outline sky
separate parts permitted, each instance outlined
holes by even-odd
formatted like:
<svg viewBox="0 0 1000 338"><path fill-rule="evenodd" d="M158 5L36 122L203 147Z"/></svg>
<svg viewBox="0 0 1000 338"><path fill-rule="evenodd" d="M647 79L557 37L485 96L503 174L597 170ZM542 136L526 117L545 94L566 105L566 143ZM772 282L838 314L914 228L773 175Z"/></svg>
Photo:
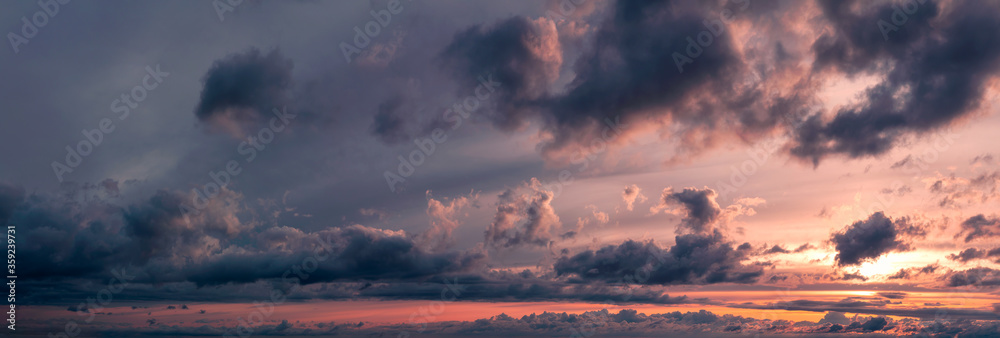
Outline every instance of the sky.
<svg viewBox="0 0 1000 338"><path fill-rule="evenodd" d="M256 0L101 2L44 0L6 4L0 15L7 42L0 54L0 96L5 120L0 125L0 223L8 232L8 311L5 336L511 336L902 336L995 337L1000 330L1000 165L1000 1L780 1L750 0L676 1L593 0L499 1L400 0L267 2Z"/></svg>

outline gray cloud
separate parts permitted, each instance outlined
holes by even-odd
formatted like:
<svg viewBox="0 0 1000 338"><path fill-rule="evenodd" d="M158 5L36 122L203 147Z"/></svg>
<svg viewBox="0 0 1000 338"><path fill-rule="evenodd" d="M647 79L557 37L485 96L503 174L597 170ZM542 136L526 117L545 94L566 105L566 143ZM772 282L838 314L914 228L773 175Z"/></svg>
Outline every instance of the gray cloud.
<svg viewBox="0 0 1000 338"><path fill-rule="evenodd" d="M330 258L319 263L315 271L293 277L298 283L307 284L339 280L387 280L424 278L444 273L464 271L480 266L486 258L485 254L472 252L458 252L430 253L422 249L404 233L372 228L359 225L346 226L307 234L295 229L283 228L272 228L260 234L266 238L273 231L288 232L292 235L283 235L279 241L281 251L263 244L256 250L251 248L219 254L186 269L186 279L199 285L215 285L229 283L247 283L259 280L288 278L284 273L294 266L303 265L307 258L329 253ZM329 241L329 246L323 243Z"/></svg>
<svg viewBox="0 0 1000 338"><path fill-rule="evenodd" d="M775 245L770 248L764 251L763 254L780 254L793 252L779 245Z"/></svg>
<svg viewBox="0 0 1000 338"><path fill-rule="evenodd" d="M967 243L976 239L1000 236L1000 218L994 217L987 217L982 214L978 214L967 219L960 224L960 231L957 235L957 237L965 236L964 241Z"/></svg>
<svg viewBox="0 0 1000 338"><path fill-rule="evenodd" d="M478 25L457 33L452 41L443 51L441 57L449 62L449 68L454 70L456 78L468 88L476 88L484 74L491 74L501 85L500 92L503 97L492 101L498 105L490 117L494 125L504 130L513 130L523 126L531 111L531 103L546 94L548 86L558 78L558 73L562 60L562 53L554 23L547 19L530 20L524 17L516 16L498 22L492 26Z"/></svg>
<svg viewBox="0 0 1000 338"><path fill-rule="evenodd" d="M989 288L997 286L1000 286L1000 270L983 267L979 267L966 270L951 272L947 278L947 286L954 287L962 287Z"/></svg>
<svg viewBox="0 0 1000 338"><path fill-rule="evenodd" d="M861 73L883 75L881 82L866 91L861 102L838 111L831 120L814 114L797 132L793 155L810 160L816 164L829 155L839 154L854 158L884 154L907 135L918 135L942 128L980 109L986 82L1000 71L1000 23L993 19L1000 9L996 4L984 4L973 1L958 1L950 3L946 11L935 1L920 3L916 12L910 14L904 25L884 36L873 27L881 20L888 20L893 14L895 3L866 3L843 1L821 1L820 7L833 28L815 40L811 48L817 61L813 63L814 73L835 71L850 75Z"/></svg>
<svg viewBox="0 0 1000 338"><path fill-rule="evenodd" d="M928 186L928 190L934 194L940 196L939 206L958 209L969 206L983 204L1000 196L1000 171L982 173L977 176L966 178L956 176L954 173L948 176L940 176Z"/></svg>
<svg viewBox="0 0 1000 338"><path fill-rule="evenodd" d="M703 233L710 232L713 228L714 223L718 220L721 213L721 209L714 199L717 195L715 191L708 188L702 189L690 188L686 188L681 191L676 192L669 188L662 193L663 203L667 205L676 205L682 207L686 214L682 219L681 226L678 230L685 228L695 233Z"/></svg>
<svg viewBox="0 0 1000 338"><path fill-rule="evenodd" d="M458 79L470 79L487 69L496 71L511 84L504 89L510 94L490 117L496 127L507 130L535 121L543 130L542 152L549 156L559 156L562 151L584 145L605 133L609 125L615 125L616 132L629 131L633 123L657 123L669 120L676 128L679 149L689 156L711 147L716 138L727 138L721 132L733 132L750 139L766 133L806 111L808 86L798 86L790 92L766 94L767 90L756 84L748 84L746 79L762 79L742 58L724 24L719 19L719 11L727 11L739 20L751 20L755 9L746 1L728 2L724 4L634 1L612 2L595 14L593 32L584 34L584 49L571 65L574 78L560 89L544 86L553 80L550 70L558 65L555 57L545 58L540 55L559 55L565 51L538 48L541 42L550 40L549 34L543 34L548 19L531 20L517 17L502 21L492 26L480 25L457 35L445 54L466 67L459 70ZM788 54L778 44L751 47L755 59L781 59ZM704 47L693 42L695 38L703 38L706 33L712 42ZM772 69L785 70L795 67L788 63L775 62ZM678 64L670 61L686 54L691 62ZM569 60L570 54L558 58Z"/></svg>
<svg viewBox="0 0 1000 338"><path fill-rule="evenodd" d="M921 268L903 268L888 277L889 280L902 279L908 279L914 276L925 274L931 274L938 270L940 266L935 263L935 264L928 265Z"/></svg>
<svg viewBox="0 0 1000 338"><path fill-rule="evenodd" d="M991 250L980 249L976 248L969 248L956 254L951 254L947 257L951 260L958 261L964 263L974 260L980 259L984 259L990 257L1000 257L1000 248L996 248Z"/></svg>
<svg viewBox="0 0 1000 338"><path fill-rule="evenodd" d="M496 211L492 222L485 232L485 243L496 248L509 248L521 246L547 246L555 239L554 232L560 229L561 221L551 205L554 195L552 191L545 190L537 179L532 179L530 183L526 182L515 188L509 188L498 196Z"/></svg>
<svg viewBox="0 0 1000 338"><path fill-rule="evenodd" d="M908 218L901 218L894 221L886 216L881 212L876 212L866 220L856 222L831 236L831 242L835 245L837 252L836 261L838 266L853 265L858 265L866 261L876 260L883 255L892 252L909 250L911 245L905 240L909 237L926 235L926 231L920 227L912 224Z"/></svg>
<svg viewBox="0 0 1000 338"><path fill-rule="evenodd" d="M292 60L285 58L276 48L265 54L254 47L244 52L233 54L216 61L204 76L202 89L199 102L195 110L196 117L200 120L221 128L231 128L230 123L240 127L245 124L257 124L265 122L272 114L273 109L280 109L289 104L293 82L291 73L293 66Z"/></svg>
<svg viewBox="0 0 1000 338"><path fill-rule="evenodd" d="M883 292L878 292L877 294L878 296L890 299L902 299L906 297L908 293L902 292L892 292L887 291Z"/></svg>
<svg viewBox="0 0 1000 338"><path fill-rule="evenodd" d="M390 143L399 143L407 141L413 138L406 130L406 121L400 111L402 104L402 99L397 97L388 100L379 105L378 109L371 127L372 133L379 137L383 142Z"/></svg>
<svg viewBox="0 0 1000 338"><path fill-rule="evenodd" d="M798 253L813 249L817 248L813 245L809 243L806 243L801 245L800 246L793 250L793 252Z"/></svg>
<svg viewBox="0 0 1000 338"><path fill-rule="evenodd" d="M102 279L114 269L128 266L137 283L193 283L199 286L255 282L261 280L281 280L286 271L321 253L327 258L306 276L292 277L296 282L306 284L343 280L403 280L424 278L444 273L468 271L483 266L485 253L452 251L433 253L423 249L407 233L354 225L310 232L288 227L266 227L257 222L253 214L246 211L241 196L225 189L196 214L185 214L180 207L190 196L162 189L146 199L131 203L115 198L118 192L107 185L68 186L57 193L25 195L20 188L0 184L0 209L9 215L3 224L17 225L24 244L19 245L19 274L42 283L79 279Z"/></svg>
<svg viewBox="0 0 1000 338"><path fill-rule="evenodd" d="M668 248L662 248L651 242L642 243L630 240L618 245L606 246L596 251L586 250L572 256L561 256L553 267L557 275L573 275L585 280L612 282L618 282L627 275L648 275L648 279L638 281L643 284L702 284L725 283L754 283L763 273L761 269L743 263L747 258L750 249L742 246L738 248L726 240L718 230L710 234L690 234L677 236L675 245Z"/></svg>

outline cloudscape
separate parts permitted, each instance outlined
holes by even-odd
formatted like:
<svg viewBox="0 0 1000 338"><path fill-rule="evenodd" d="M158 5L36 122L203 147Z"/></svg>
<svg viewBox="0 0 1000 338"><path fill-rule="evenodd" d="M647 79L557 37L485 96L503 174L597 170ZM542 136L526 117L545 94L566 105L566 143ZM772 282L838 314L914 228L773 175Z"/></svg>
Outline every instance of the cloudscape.
<svg viewBox="0 0 1000 338"><path fill-rule="evenodd" d="M1000 2L961 0L792 1L770 0L649 1L615 0L462 1L454 0L270 1L99 1L44 0L6 3L0 17L7 41L0 55L0 224L7 233L4 337L290 336L463 337L549 336L802 337L1000 337Z"/></svg>

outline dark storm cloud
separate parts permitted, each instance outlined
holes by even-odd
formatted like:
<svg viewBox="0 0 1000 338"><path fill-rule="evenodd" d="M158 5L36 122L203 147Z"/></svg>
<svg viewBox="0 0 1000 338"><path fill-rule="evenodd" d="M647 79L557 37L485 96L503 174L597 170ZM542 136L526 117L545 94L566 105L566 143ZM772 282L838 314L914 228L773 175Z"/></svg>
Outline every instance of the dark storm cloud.
<svg viewBox="0 0 1000 338"><path fill-rule="evenodd" d="M920 2L918 7L898 29L883 35L877 24L880 20L890 21L896 6L909 6L888 2L875 4L847 1L821 1L820 6L826 18L834 28L814 41L812 48L816 60L813 65L815 73L840 72L850 76L860 73L881 75L884 79L864 93L863 101L839 111L828 121L817 115L812 116L797 132L793 155L810 160L817 165L827 155L840 154L854 158L884 154L906 136L926 133L946 126L959 119L970 115L979 108L988 80L1000 71L1000 22L994 19L1000 12L998 4L973 1L956 1L945 10L935 1Z"/></svg>
<svg viewBox="0 0 1000 338"><path fill-rule="evenodd" d="M258 282L200 285L190 281L157 283L131 283L128 289L114 296L118 299L182 302L186 301L217 302L258 301L261 294L267 295L274 288L285 289L289 299L297 301L314 300L352 300L363 299L386 300L422 300L437 301L442 299L442 291L448 297L455 296L464 301L491 301L500 302L523 301L572 301L598 303L614 302L624 304L723 304L703 297L692 299L683 295L673 296L657 288L634 288L624 284L584 283L554 279L548 274L537 276L527 272L517 273L476 270L469 272L445 273L407 278L397 278L383 274L381 279L371 279L364 277L343 278L336 281L315 282L321 277L300 268L287 275L288 281L281 282L282 271L274 278L262 279ZM33 302L47 304L76 304L75 300L93 296L93 290L83 285L69 285L54 283L37 283L23 286ZM221 268L220 273L237 273L230 280L249 280L238 267ZM287 269L294 265L301 265L301 261L290 260ZM324 270L334 265L324 264ZM307 278L300 278L300 274L307 274ZM279 256L275 261L283 261Z"/></svg>
<svg viewBox="0 0 1000 338"><path fill-rule="evenodd" d="M453 121L443 121L440 116L433 116L430 112L436 111L428 108L417 99L408 97L404 95L396 95L379 103L369 127L369 132L384 144L390 145L410 143L420 136L429 136L434 129L449 130L454 126Z"/></svg>
<svg viewBox="0 0 1000 338"><path fill-rule="evenodd" d="M6 224L8 219L12 216L17 206L23 201L25 193L24 189L18 186L8 185L0 182L0 225Z"/></svg>
<svg viewBox="0 0 1000 338"><path fill-rule="evenodd" d="M396 97L388 100L379 105L377 112L374 117L374 120L371 126L371 132L380 138L384 143L398 143L408 141L414 137L408 133L406 127L407 121L400 110L403 103L401 98Z"/></svg>
<svg viewBox="0 0 1000 338"><path fill-rule="evenodd" d="M851 323L844 313L840 312L831 311L826 313L822 319L817 323L822 324L827 323L834 324L843 324L845 325Z"/></svg>
<svg viewBox="0 0 1000 338"><path fill-rule="evenodd" d="M196 214L185 214L180 207L190 196L160 189L147 199L131 202L115 198L118 192L107 185L67 185L57 193L25 195L21 188L0 184L0 209L9 215L2 225L15 225L19 231L19 275L39 281L38 289L63 288L59 283L72 280L103 279L119 268L128 266L129 273L136 276L132 283L193 283L199 286L232 283L251 283L259 280L276 279L306 284L340 280L391 279L418 279L443 273L467 271L482 266L486 256L475 251L431 253L421 249L406 232L377 229L359 225L308 232L288 227L254 228L259 224L251 213L244 211L241 196L225 189ZM308 278L297 273L289 277L284 272L320 255L328 258L308 273Z"/></svg>
<svg viewBox="0 0 1000 338"><path fill-rule="evenodd" d="M858 273L844 273L841 275L837 275L837 274L829 276L831 280L837 280L848 281L855 280L866 281L869 279L868 278Z"/></svg>
<svg viewBox="0 0 1000 338"><path fill-rule="evenodd" d="M994 217L988 217L982 214L978 214L967 219L960 224L960 231L956 237L965 236L964 241L967 243L976 239L1000 236L1000 218Z"/></svg>
<svg viewBox="0 0 1000 338"><path fill-rule="evenodd" d="M972 260L981 259L992 257L1000 257L1000 248L996 248L991 250L980 249L976 248L969 248L956 254L951 254L947 257L951 260L958 261L964 263Z"/></svg>
<svg viewBox="0 0 1000 338"><path fill-rule="evenodd" d="M153 258L163 258L178 259L203 257L212 251L221 249L218 242L229 240L242 230L239 221L229 217L235 215L236 209L224 210L207 209L196 220L196 226L192 225L187 217L181 212L181 206L190 201L189 197L182 194L161 190L144 203L130 205L124 211L122 216L125 222L125 232L136 245L138 249L134 254L139 263L144 263ZM233 197L232 192L224 191L222 199L230 198L226 202L231 202Z"/></svg>
<svg viewBox="0 0 1000 338"><path fill-rule="evenodd" d="M712 226L719 217L721 213L721 209L714 199L717 195L715 191L709 188L700 189L692 188L686 188L678 192L674 192L670 187L663 192L662 198L664 203L668 205L677 205L682 207L685 211L685 215L682 220L681 226L695 233L704 233L712 231Z"/></svg>
<svg viewBox="0 0 1000 338"><path fill-rule="evenodd" d="M903 292L878 292L877 295L885 298L892 299L904 299L907 295L907 293Z"/></svg>
<svg viewBox="0 0 1000 338"><path fill-rule="evenodd" d="M444 55L462 66L456 76L464 81L474 78L484 70L496 71L508 94L491 118L498 128L507 130L534 121L540 123L545 136L541 150L550 155L601 136L609 125L628 131L632 122L655 123L668 120L681 126L676 137L686 151L695 152L710 146L716 131L729 130L748 137L774 128L782 123L782 116L797 116L802 114L808 99L797 87L789 92L766 95L757 85L741 86L753 73L742 60L727 29L719 18L720 12L728 11L727 21L751 7L749 1L731 1L720 4L622 0L611 3L597 15L593 33L586 34L587 46L572 65L574 79L561 89L544 87L551 79L548 66L555 64L531 47L546 39L538 33L547 19L531 20L515 17L492 26L478 26L457 35ZM712 40L704 47L693 41L699 37ZM781 54L781 47L759 55ZM691 57L691 62L678 65L674 61ZM788 65L780 64L771 68L783 69ZM557 55L564 51L554 50Z"/></svg>
<svg viewBox="0 0 1000 338"><path fill-rule="evenodd" d="M866 261L874 261L883 255L891 252L906 251L910 249L907 237L924 236L927 231L917 226L911 224L908 218L901 218L894 221L886 216L881 212L876 212L866 220L856 222L831 236L831 241L836 247L837 253L836 260L838 266L853 265L858 265Z"/></svg>
<svg viewBox="0 0 1000 338"><path fill-rule="evenodd" d="M29 278L38 279L85 276L104 271L112 264L124 264L130 260L129 252L123 252L122 247L129 247L132 253L136 248L130 245L128 238L119 233L125 227L120 208L101 200L87 197L92 191L67 185L58 193L44 194L37 193L25 194L23 188L0 184L0 213L7 214L1 225L12 225L18 228L18 274Z"/></svg>
<svg viewBox="0 0 1000 338"><path fill-rule="evenodd" d="M902 268L897 272L887 277L887 278L891 280L898 279L908 279L913 276L925 274L931 274L935 272L939 267L936 263L920 268Z"/></svg>
<svg viewBox="0 0 1000 338"><path fill-rule="evenodd" d="M607 120L630 122L648 117L652 110L667 114L694 129L713 129L716 117L711 110L694 109L689 113L678 110L699 90L713 90L718 93L728 93L732 88L727 88L741 72L743 66L728 33L713 37L714 42L703 49L692 63L684 65L682 73L674 62L674 53L683 51L689 44L689 40L706 31L705 21L715 19L709 10L700 6L656 1L618 1L609 5L608 12L597 27L594 36L592 49L585 51L573 66L576 76L563 95L553 96L547 105L544 118L554 137L549 147L557 149L583 137L596 136ZM705 105L714 105L706 100Z"/></svg>
<svg viewBox="0 0 1000 338"><path fill-rule="evenodd" d="M985 257L986 251L975 248L971 248L964 250L957 254L951 254L947 257L951 260L959 261L964 263L968 261Z"/></svg>
<svg viewBox="0 0 1000 338"><path fill-rule="evenodd" d="M219 242L227 240L241 230L234 216L235 208L225 206L231 201L232 193L227 191L200 214L185 218L179 207L180 203L190 199L182 194L161 190L145 200L128 203L118 198L117 184L85 185L65 185L59 191L52 193L33 193L15 201L15 208L5 223L17 226L24 241L19 247L24 256L19 256L23 265L18 267L21 275L41 280L52 278L87 278L107 273L112 269L128 265L165 267L189 259L199 259L218 249ZM3 186L0 191L11 190L10 186Z"/></svg>
<svg viewBox="0 0 1000 338"><path fill-rule="evenodd" d="M508 272L490 272L482 274L460 274L444 276L444 283L383 283L369 287L359 293L356 297L373 297L381 299L417 299L440 300L442 291L449 288L464 300L487 301L579 301L601 303L612 301L617 303L678 304L705 304L711 301L703 299L689 299L685 296L672 297L661 290L646 288L624 288L620 285L614 285L599 283L569 283L551 279L546 276L535 276L528 271L516 274Z"/></svg>
<svg viewBox="0 0 1000 338"><path fill-rule="evenodd" d="M763 254L780 254L788 253L792 252L779 245L775 245L770 248L764 251Z"/></svg>
<svg viewBox="0 0 1000 338"><path fill-rule="evenodd" d="M939 5L933 1L927 1L914 13L908 17L906 24L899 31L891 32L891 38L887 39L877 27L879 21L891 18L896 4L888 2L869 6L857 1L841 1L823 0L817 2L825 18L833 25L834 30L823 34L812 43L812 50L817 59L812 66L817 69L834 68L849 74L870 70L877 65L872 63L880 57L898 57L910 49L912 44L923 38L933 28L928 23L940 13Z"/></svg>
<svg viewBox="0 0 1000 338"><path fill-rule="evenodd" d="M491 74L502 86L500 92L503 97L492 101L498 103L498 113L489 116L497 127L506 130L512 130L522 126L528 113L526 106L546 93L548 85L558 77L558 68L561 63L561 52L555 27L551 21L544 19L533 21L523 17L517 16L499 22L491 26L478 25L457 33L452 41L443 51L441 57L448 62L448 67L454 70L455 76L469 88L476 88L484 74Z"/></svg>
<svg viewBox="0 0 1000 338"><path fill-rule="evenodd" d="M677 236L675 246L664 249L651 242L643 243L629 240L619 245L610 245L595 251L587 250L572 256L561 256L553 267L557 275L573 275L586 280L617 282L627 275L648 275L647 280L638 282L645 284L702 284L725 283L753 283L764 273L760 268L743 264L750 250L741 250L726 240L718 230L710 234L690 234Z"/></svg>
<svg viewBox="0 0 1000 338"><path fill-rule="evenodd" d="M218 125L256 123L265 122L275 108L280 109L288 104L291 89L293 84L291 71L293 67L292 61L286 58L276 49L264 54L255 47L244 52L233 54L216 61L204 76L202 89L199 102L195 110L196 117L201 121Z"/></svg>
<svg viewBox="0 0 1000 338"><path fill-rule="evenodd" d="M230 283L247 283L265 279L287 278L302 284L308 284L338 280L412 279L433 276L444 273L465 271L483 264L486 257L483 253L463 252L428 253L422 249L404 233L353 225L348 227L325 230L308 234L289 228L272 228L262 233L261 237L268 237L274 232L289 232L290 236L279 236L277 243L281 250L261 244L259 250L227 253L214 256L203 263L190 267L186 272L188 280L200 285L214 285ZM292 267L298 265L305 267L305 263L310 257L328 257L318 264L317 269L304 275L284 274Z"/></svg>
<svg viewBox="0 0 1000 338"><path fill-rule="evenodd" d="M947 286L954 287L959 287L990 288L997 286L1000 286L1000 270L982 267L953 272L947 277Z"/></svg>
<svg viewBox="0 0 1000 338"><path fill-rule="evenodd" d="M817 248L813 245L809 243L806 243L801 245L800 246L793 250L793 252L798 253L813 249Z"/></svg>

